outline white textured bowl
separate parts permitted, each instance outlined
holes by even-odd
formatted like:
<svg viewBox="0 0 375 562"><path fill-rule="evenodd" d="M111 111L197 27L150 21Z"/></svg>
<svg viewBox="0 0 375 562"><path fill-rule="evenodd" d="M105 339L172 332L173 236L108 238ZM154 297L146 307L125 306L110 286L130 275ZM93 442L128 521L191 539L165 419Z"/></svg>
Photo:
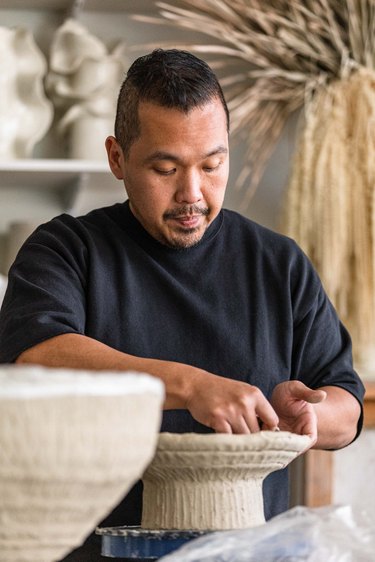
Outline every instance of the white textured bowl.
<svg viewBox="0 0 375 562"><path fill-rule="evenodd" d="M164 389L162 383L154 377L137 373L119 373L91 372L35 367L7 366L0 369L0 549L2 562L25 561L51 562L60 559L82 543L85 538L104 517L113 509L143 472L153 455L159 430Z"/></svg>
<svg viewBox="0 0 375 562"><path fill-rule="evenodd" d="M261 431L250 435L208 434L182 434L160 433L156 455L144 475L142 527L149 529L181 529L220 530L252 527L264 523L262 484L265 477L272 472L285 467L299 454L312 445L309 437L286 432Z"/></svg>

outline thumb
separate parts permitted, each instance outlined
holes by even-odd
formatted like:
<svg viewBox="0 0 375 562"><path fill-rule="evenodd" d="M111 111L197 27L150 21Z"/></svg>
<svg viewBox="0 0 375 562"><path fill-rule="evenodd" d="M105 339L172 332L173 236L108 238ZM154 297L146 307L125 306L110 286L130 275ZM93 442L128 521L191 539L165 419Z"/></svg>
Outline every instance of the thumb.
<svg viewBox="0 0 375 562"><path fill-rule="evenodd" d="M323 390L318 390L320 389L315 390L308 387L299 381L298 380L299 384L295 384L290 388L292 396L296 399L305 401L312 404L316 404L321 402L325 400L328 394Z"/></svg>
<svg viewBox="0 0 375 562"><path fill-rule="evenodd" d="M308 398L306 398L306 401L312 404L314 404L322 402L326 399L327 395L325 391L317 389L318 390L312 390L310 389Z"/></svg>

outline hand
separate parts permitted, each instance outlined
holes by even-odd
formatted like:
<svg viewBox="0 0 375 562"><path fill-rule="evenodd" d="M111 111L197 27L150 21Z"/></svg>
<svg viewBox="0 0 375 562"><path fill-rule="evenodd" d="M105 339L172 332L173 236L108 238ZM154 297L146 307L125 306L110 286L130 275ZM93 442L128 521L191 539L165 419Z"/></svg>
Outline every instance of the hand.
<svg viewBox="0 0 375 562"><path fill-rule="evenodd" d="M312 440L312 445L317 441L317 416L313 405L321 402L326 399L327 393L322 390L314 390L309 388L300 381L287 381L277 385L274 390L271 399L271 403L279 417L279 429L303 435L309 435Z"/></svg>
<svg viewBox="0 0 375 562"><path fill-rule="evenodd" d="M260 431L260 426L264 429L275 430L278 425L278 417L274 410L259 388L246 383L225 378L203 371L194 377L190 394L186 406L194 418L201 423L212 428L215 432L226 433L246 434Z"/></svg>

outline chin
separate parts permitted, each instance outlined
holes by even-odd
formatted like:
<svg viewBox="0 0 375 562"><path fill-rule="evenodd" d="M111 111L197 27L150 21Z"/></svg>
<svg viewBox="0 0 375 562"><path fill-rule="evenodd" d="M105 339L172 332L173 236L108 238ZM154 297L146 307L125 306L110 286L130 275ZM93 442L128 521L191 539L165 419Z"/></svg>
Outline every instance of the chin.
<svg viewBox="0 0 375 562"><path fill-rule="evenodd" d="M192 229L188 230L184 230L176 235L169 238L164 241L164 244L172 248L179 249L186 249L190 248L194 246L200 242L203 236L205 231L202 232L201 229Z"/></svg>

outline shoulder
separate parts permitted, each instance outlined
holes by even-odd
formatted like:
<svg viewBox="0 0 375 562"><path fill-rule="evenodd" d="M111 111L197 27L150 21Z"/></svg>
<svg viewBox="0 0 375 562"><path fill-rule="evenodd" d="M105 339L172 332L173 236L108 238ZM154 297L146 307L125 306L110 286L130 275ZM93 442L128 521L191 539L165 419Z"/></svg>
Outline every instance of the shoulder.
<svg viewBox="0 0 375 562"><path fill-rule="evenodd" d="M252 249L265 255L269 255L274 258L279 257L283 258L288 257L297 259L308 260L308 258L294 240L289 237L268 228L232 210L224 209L223 212L225 226L228 234L250 244Z"/></svg>
<svg viewBox="0 0 375 562"><path fill-rule="evenodd" d="M76 217L65 213L57 216L37 228L32 236L34 240L65 241L74 240L75 244L80 240L84 243L97 232L101 232L104 235L109 233L120 222L119 218L123 204L116 204L111 206L96 209L84 215Z"/></svg>
<svg viewBox="0 0 375 562"><path fill-rule="evenodd" d="M55 217L38 227L25 242L19 252L16 262L30 263L36 261L47 264L51 267L55 264L68 264L81 269L87 265L90 260L89 256L105 255L111 243L119 237L114 234L114 229L117 222L114 218L120 211L116 209L117 205L95 210L83 216L75 217L68 214L62 214Z"/></svg>
<svg viewBox="0 0 375 562"><path fill-rule="evenodd" d="M292 293L309 289L316 291L320 289L321 285L318 275L311 261L300 246L291 238L268 228L234 211L223 209L226 238L232 240L231 244L235 245L239 254L250 260L258 270L262 270L267 275L275 281L279 279L281 283L288 283Z"/></svg>
<svg viewBox="0 0 375 562"><path fill-rule="evenodd" d="M227 209L223 209L223 213L224 221L229 228L233 228L240 232L244 233L263 243L268 241L279 244L294 245L296 244L291 239L252 220L235 211Z"/></svg>

